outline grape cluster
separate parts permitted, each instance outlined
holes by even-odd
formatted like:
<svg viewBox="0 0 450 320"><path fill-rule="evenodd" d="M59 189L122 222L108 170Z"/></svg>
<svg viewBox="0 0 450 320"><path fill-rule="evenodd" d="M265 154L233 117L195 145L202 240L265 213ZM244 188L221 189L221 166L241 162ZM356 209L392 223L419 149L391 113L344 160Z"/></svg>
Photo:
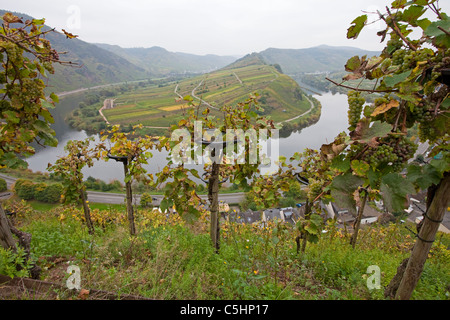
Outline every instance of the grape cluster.
<svg viewBox="0 0 450 320"><path fill-rule="evenodd" d="M391 60L393 65L402 65L404 58L406 54L406 50L402 49L398 50L396 50L392 55Z"/></svg>
<svg viewBox="0 0 450 320"><path fill-rule="evenodd" d="M428 140L431 142L435 142L438 138L436 130L432 122L424 122L419 124L419 129L418 133L420 141L424 141Z"/></svg>
<svg viewBox="0 0 450 320"><path fill-rule="evenodd" d="M441 69L448 67L450 64L450 57L448 56L443 57L440 55L438 55L434 60L435 64L433 67L431 75L432 80L436 80L441 74Z"/></svg>
<svg viewBox="0 0 450 320"><path fill-rule="evenodd" d="M413 51L409 49L399 49L393 52L391 56L391 60L393 65L399 66L398 72L404 72L412 68L416 68L417 62L430 61L434 55L433 50L426 48L418 51Z"/></svg>
<svg viewBox="0 0 450 320"><path fill-rule="evenodd" d="M403 41L401 39L395 38L391 38L387 43L387 47L391 47L395 50L401 49L403 45Z"/></svg>
<svg viewBox="0 0 450 320"><path fill-rule="evenodd" d="M365 99L364 98L360 96L360 92L354 91L352 90L348 92L348 105L349 103L348 117L349 125L352 126L356 126L360 119L362 110L365 103Z"/></svg>
<svg viewBox="0 0 450 320"><path fill-rule="evenodd" d="M425 100L424 100L419 103L413 106L412 113L412 115L418 123L422 123L429 122L433 120L434 120L434 109L431 105L429 101Z"/></svg>
<svg viewBox="0 0 450 320"><path fill-rule="evenodd" d="M375 169L388 165L392 167L396 171L401 170L405 162L415 154L417 147L415 144L403 136L399 137L390 136L379 140L380 144L376 147L369 147L362 155L360 159L370 164ZM354 148L357 155L362 151L363 145L360 145Z"/></svg>
<svg viewBox="0 0 450 320"><path fill-rule="evenodd" d="M380 164L384 163L395 162L398 158L396 154L394 153L394 149L392 146L385 144L386 145L381 145L377 148L372 148L371 152L362 160L364 160L369 163L374 167L378 167Z"/></svg>

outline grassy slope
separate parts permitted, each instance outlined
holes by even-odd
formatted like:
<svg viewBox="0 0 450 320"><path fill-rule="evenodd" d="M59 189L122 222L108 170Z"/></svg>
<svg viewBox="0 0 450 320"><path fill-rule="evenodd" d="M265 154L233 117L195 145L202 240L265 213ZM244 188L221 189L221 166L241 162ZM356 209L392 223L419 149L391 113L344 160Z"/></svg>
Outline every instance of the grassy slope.
<svg viewBox="0 0 450 320"><path fill-rule="evenodd" d="M397 224L364 227L360 232L358 244L354 250L349 244L349 235L342 230L337 230L330 224L325 228L329 231L321 235L318 244L308 244L305 254L297 255L295 245L295 230L290 226L277 225L270 221L264 229L251 225L238 225L222 222L221 247L219 254L214 253L208 233L209 227L207 219L202 218L194 225L188 225L174 216L167 220L164 216L139 209L136 213L138 236L131 238L128 233L125 210L121 208L111 208L105 211L91 211L97 228L95 236L90 236L81 220L82 212L58 208L48 211L38 212L24 208L18 218L21 229L32 234L32 256L43 269L42 279L64 284L66 264L55 265L55 258L69 262L81 268L83 288L107 290L121 294L135 294L157 299L323 299L383 299L383 290L395 273L400 262L409 255L414 239L403 226ZM446 248L450 243L449 235L444 235L434 244L423 273L412 299L446 299L447 284L450 280L448 270L450 262L450 256ZM371 265L378 265L381 270L381 289L371 291L367 287L368 274L367 267ZM65 299L67 293L60 292L60 299ZM108 222L104 228L99 225L102 221ZM274 235L278 238L277 243L272 240Z"/></svg>

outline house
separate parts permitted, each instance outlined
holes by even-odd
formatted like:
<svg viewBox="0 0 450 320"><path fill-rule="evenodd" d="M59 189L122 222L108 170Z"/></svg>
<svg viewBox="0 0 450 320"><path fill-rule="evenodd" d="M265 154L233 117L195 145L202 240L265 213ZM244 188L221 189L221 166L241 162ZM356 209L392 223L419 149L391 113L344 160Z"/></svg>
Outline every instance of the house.
<svg viewBox="0 0 450 320"><path fill-rule="evenodd" d="M270 208L272 209L267 209L263 211L262 218L262 220L266 222L268 221L272 221L277 219L283 221L285 221L284 220L281 215L281 212L279 208Z"/></svg>
<svg viewBox="0 0 450 320"><path fill-rule="evenodd" d="M256 211L255 212L249 209L249 210L243 212L229 211L226 215L226 220L231 221L239 223L249 223L249 224L257 222L261 220L261 216L260 212Z"/></svg>
<svg viewBox="0 0 450 320"><path fill-rule="evenodd" d="M286 207L288 208L281 208L280 213L281 211L281 216L283 221L288 223L295 224L299 217L299 213L295 214L297 210L291 207Z"/></svg>

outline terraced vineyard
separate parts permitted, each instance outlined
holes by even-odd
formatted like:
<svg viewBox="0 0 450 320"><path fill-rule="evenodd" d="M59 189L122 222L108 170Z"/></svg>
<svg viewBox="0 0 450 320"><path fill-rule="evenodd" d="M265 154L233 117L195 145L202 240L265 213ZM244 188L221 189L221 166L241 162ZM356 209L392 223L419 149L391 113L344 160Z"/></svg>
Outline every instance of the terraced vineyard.
<svg viewBox="0 0 450 320"><path fill-rule="evenodd" d="M183 118L186 104L181 98L187 95L192 96L197 104L202 108L209 107L214 114L221 116L219 110L221 106L235 104L248 98L250 94L256 92L260 94L260 104L264 107L266 115L270 115L274 121L281 122L295 117L309 110L312 106L298 85L293 79L277 71L275 67L259 61L249 60L253 63L240 62L223 69L210 73L160 87L149 87L141 89L118 96L114 101L114 108L102 111L104 115L111 124L127 125L140 123L149 127L168 127Z"/></svg>

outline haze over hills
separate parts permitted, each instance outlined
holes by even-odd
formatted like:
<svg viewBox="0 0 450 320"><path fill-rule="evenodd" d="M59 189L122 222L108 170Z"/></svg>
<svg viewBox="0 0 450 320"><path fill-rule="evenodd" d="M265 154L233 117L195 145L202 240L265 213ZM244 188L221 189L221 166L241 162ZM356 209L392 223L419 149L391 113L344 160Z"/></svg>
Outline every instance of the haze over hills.
<svg viewBox="0 0 450 320"><path fill-rule="evenodd" d="M321 45L316 47L300 49L285 49L269 48L261 52L260 55L264 58L266 62L272 64L276 63L280 65L284 73L289 74L294 74L310 72L339 71L344 70L344 66L349 58L356 55L360 56L365 55L369 57L379 54L379 52L373 51L369 51L353 47L350 47Z"/></svg>
<svg viewBox="0 0 450 320"><path fill-rule="evenodd" d="M177 52L170 52L163 48L156 46L148 48L123 48L117 45L101 44L96 45L118 55L156 75L166 75L172 73L203 73L222 68L236 60L236 57L231 56L205 55L199 55Z"/></svg>

